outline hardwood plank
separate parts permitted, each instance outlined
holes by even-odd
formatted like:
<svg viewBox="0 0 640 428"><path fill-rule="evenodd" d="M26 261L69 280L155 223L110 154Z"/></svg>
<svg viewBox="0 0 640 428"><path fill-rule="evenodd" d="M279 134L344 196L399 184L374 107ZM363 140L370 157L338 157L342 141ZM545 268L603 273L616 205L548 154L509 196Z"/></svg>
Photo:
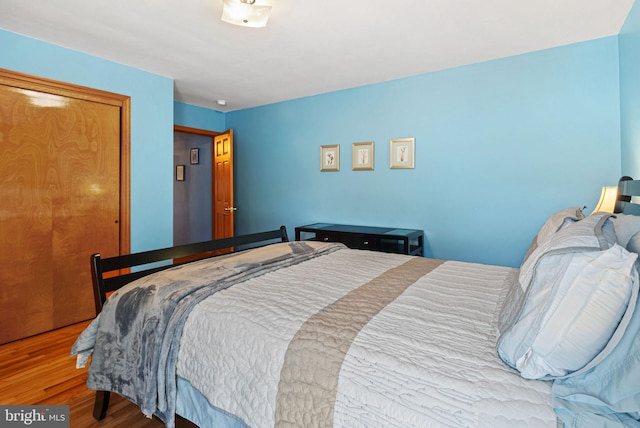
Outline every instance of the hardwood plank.
<svg viewBox="0 0 640 428"><path fill-rule="evenodd" d="M77 337L89 322L80 323L0 346L0 405L70 405L70 427L75 428L118 428L124 426L128 428L159 428L165 426L158 418L148 419L142 414L139 408L116 394L112 394L109 410L106 419L97 422L92 415L95 392L86 388L87 369L75 369L75 359L69 356L71 347Z"/></svg>

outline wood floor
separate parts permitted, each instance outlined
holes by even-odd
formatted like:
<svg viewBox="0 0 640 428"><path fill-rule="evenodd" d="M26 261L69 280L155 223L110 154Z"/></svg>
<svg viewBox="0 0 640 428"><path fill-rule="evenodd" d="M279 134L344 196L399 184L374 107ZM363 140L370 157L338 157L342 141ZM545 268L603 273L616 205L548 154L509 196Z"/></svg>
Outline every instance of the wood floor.
<svg viewBox="0 0 640 428"><path fill-rule="evenodd" d="M0 405L61 405L65 404L70 406L70 427L75 428L114 427L141 428L153 428L164 427L163 423L156 419L147 419L136 406L116 394L111 394L111 401L106 419L97 422L92 415L94 392L86 389L87 369L75 369L75 359L69 356L70 349L76 338L89 322L78 324L0 346Z"/></svg>

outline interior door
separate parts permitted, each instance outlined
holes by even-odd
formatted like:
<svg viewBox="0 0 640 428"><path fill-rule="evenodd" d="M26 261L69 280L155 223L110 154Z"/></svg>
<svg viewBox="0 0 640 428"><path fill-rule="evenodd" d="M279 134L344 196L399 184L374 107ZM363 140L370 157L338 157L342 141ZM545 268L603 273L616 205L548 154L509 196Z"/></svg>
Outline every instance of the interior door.
<svg viewBox="0 0 640 428"><path fill-rule="evenodd" d="M128 159L121 164L121 131L127 127L122 122L122 106L74 97L69 91L61 94L57 87L50 92L3 84L0 74L0 194L3 200L0 217L0 343L4 343L95 317L89 259L90 253L99 252L105 257L119 255L121 250L121 227L128 227L128 212L122 216L121 168L128 169ZM24 86L35 86L29 81Z"/></svg>
<svg viewBox="0 0 640 428"><path fill-rule="evenodd" d="M234 236L234 214L236 210L234 205L233 184L233 134L231 129L223 133L214 137L212 186L214 190L213 201L213 239L219 239Z"/></svg>

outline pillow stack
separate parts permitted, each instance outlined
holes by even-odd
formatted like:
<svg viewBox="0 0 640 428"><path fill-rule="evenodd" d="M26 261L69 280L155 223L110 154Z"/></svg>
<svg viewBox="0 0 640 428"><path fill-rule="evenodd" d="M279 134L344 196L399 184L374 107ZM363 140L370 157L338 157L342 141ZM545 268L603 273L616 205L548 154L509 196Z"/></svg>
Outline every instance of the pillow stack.
<svg viewBox="0 0 640 428"><path fill-rule="evenodd" d="M639 280L636 265L638 254L629 251L619 244L610 214L598 213L583 219L578 209L568 209L555 214L547 221L534 241L520 269L519 282L508 296L500 316L498 352L503 361L520 372L523 377L533 379L551 379L575 376L592 368L608 356L619 342L634 311L637 299ZM640 235L635 239L640 245Z"/></svg>
<svg viewBox="0 0 640 428"><path fill-rule="evenodd" d="M553 214L544 224L538 233L534 238L524 258L523 264L525 263L538 246L549 241L556 232L568 225L584 218L584 214L582 208L577 207L575 208L568 208Z"/></svg>

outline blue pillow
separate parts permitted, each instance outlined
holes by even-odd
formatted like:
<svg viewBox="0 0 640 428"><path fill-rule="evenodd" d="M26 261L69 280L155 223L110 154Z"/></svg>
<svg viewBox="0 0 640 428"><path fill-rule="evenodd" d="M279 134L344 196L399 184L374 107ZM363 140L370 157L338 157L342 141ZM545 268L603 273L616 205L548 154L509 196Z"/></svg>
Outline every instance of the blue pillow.
<svg viewBox="0 0 640 428"><path fill-rule="evenodd" d="M636 232L640 231L640 215L634 215L618 213L611 218L614 226L619 245L627 247L630 239Z"/></svg>
<svg viewBox="0 0 640 428"><path fill-rule="evenodd" d="M640 232L637 232L630 238L626 246L627 251L634 252L640 254Z"/></svg>
<svg viewBox="0 0 640 428"><path fill-rule="evenodd" d="M566 428L617 427L640 427L640 305L636 305L635 310L620 340L612 352L591 370L577 376L555 380L552 387L553 404L555 413L565 424ZM633 297L637 303L638 293L637 287Z"/></svg>

